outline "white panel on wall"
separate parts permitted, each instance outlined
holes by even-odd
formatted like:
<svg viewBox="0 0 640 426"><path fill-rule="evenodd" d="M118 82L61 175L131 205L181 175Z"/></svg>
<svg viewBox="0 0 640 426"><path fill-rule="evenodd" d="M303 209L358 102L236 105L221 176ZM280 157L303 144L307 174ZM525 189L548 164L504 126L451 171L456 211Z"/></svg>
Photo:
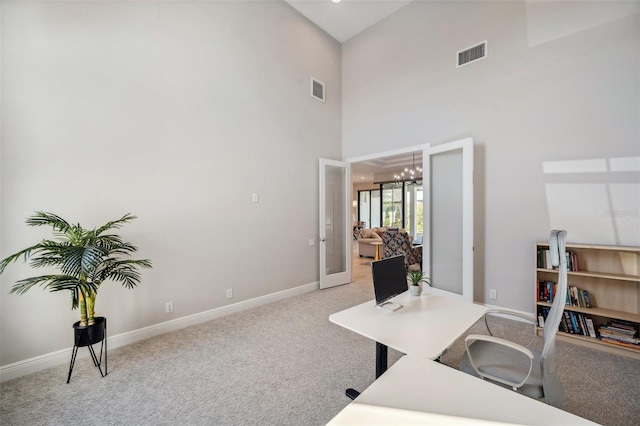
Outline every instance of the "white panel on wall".
<svg viewBox="0 0 640 426"><path fill-rule="evenodd" d="M616 231L614 219L611 214L612 209L608 185L603 183L551 183L545 185L548 211L551 229L566 229L572 242L585 242L597 244L619 244Z"/></svg>
<svg viewBox="0 0 640 426"><path fill-rule="evenodd" d="M618 183L609 185L610 196L611 200L611 210L608 212L614 224L617 237L620 245L631 245L640 246L640 183Z"/></svg>

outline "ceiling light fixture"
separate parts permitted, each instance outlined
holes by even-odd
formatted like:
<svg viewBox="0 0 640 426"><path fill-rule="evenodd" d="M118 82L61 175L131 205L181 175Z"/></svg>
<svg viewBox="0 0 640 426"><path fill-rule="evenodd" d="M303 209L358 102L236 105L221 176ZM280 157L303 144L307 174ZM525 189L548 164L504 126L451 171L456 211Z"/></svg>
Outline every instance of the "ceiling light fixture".
<svg viewBox="0 0 640 426"><path fill-rule="evenodd" d="M339 3L342 1L340 0L332 0L333 3Z"/></svg>
<svg viewBox="0 0 640 426"><path fill-rule="evenodd" d="M399 174L394 175L396 182L400 182L409 181L415 184L418 179L422 179L422 167L415 167L415 152L413 155L413 167L410 169L405 167L404 171Z"/></svg>

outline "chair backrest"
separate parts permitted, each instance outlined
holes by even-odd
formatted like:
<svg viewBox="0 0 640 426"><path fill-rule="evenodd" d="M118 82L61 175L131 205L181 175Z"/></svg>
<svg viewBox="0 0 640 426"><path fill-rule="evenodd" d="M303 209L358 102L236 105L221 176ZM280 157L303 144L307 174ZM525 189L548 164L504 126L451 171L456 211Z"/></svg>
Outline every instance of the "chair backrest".
<svg viewBox="0 0 640 426"><path fill-rule="evenodd" d="M556 406L561 406L563 395L562 385L559 379L556 371L555 358L555 338L563 315L567 291L567 262L565 244L566 231L552 230L550 236L549 243L549 247L553 268L558 267L558 279L556 293L549 313L545 321L545 325L543 331L543 347L541 355L541 366L543 381L544 392L547 403Z"/></svg>
<svg viewBox="0 0 640 426"><path fill-rule="evenodd" d="M404 255L406 260L405 263L409 264L413 263L411 257L412 253L411 252L412 244L411 237L408 233L400 231L396 229L390 229L381 234L383 245L383 253L382 257L386 258L399 255Z"/></svg>

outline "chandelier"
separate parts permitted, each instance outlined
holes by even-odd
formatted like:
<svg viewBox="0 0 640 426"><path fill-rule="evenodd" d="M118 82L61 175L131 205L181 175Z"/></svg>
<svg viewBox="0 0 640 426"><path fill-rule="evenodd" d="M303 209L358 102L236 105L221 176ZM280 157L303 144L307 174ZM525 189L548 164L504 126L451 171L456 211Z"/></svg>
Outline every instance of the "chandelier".
<svg viewBox="0 0 640 426"><path fill-rule="evenodd" d="M422 179L422 167L415 167L415 152L413 156L412 168L405 168L403 172L395 175L394 176L396 182L403 182L408 181L412 183L416 183L418 179Z"/></svg>

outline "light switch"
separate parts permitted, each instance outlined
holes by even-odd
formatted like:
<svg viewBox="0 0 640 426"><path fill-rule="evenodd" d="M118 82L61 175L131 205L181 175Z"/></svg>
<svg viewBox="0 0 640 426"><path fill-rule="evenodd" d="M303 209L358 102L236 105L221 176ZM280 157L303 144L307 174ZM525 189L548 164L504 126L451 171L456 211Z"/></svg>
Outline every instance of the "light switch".
<svg viewBox="0 0 640 426"><path fill-rule="evenodd" d="M258 203L259 201L259 194L257 193L253 193L251 194L252 200L253 203Z"/></svg>

